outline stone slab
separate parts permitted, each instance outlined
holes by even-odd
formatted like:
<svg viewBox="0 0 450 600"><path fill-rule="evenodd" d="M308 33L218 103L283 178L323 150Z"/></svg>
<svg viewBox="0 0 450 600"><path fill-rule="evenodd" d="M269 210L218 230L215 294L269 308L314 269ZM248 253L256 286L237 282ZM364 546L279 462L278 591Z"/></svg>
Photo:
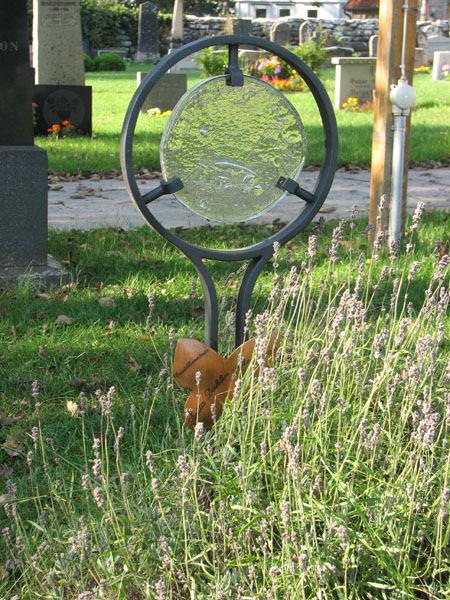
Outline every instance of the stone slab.
<svg viewBox="0 0 450 600"><path fill-rule="evenodd" d="M357 98L360 104L373 100L373 92L375 88L376 57L365 58L347 57L333 57L332 64L336 66L336 80L334 104L335 109L341 109L344 102L350 97Z"/></svg>
<svg viewBox="0 0 450 600"><path fill-rule="evenodd" d="M84 86L85 80L80 10L80 0L33 0L33 30L34 50L33 57L37 84L54 85L65 85Z"/></svg>
<svg viewBox="0 0 450 600"><path fill-rule="evenodd" d="M29 60L29 42L26 0L4 1L0 2L0 87L1 91L0 110L0 145L33 145L32 98L33 75Z"/></svg>
<svg viewBox="0 0 450 600"><path fill-rule="evenodd" d="M427 60L432 62L435 52L444 51L450 51L450 38L445 36L439 35L433 35L428 37L427 44L426 49L427 47Z"/></svg>
<svg viewBox="0 0 450 600"><path fill-rule="evenodd" d="M446 64L448 66L447 73L450 74L450 50L448 51L440 51L434 53L432 75L432 80L436 81L441 80L445 77L444 73L443 68Z"/></svg>
<svg viewBox="0 0 450 600"><path fill-rule="evenodd" d="M30 266L29 268L21 267L0 267L0 288L5 288L14 287L21 282L27 284L34 289L49 289L72 281L72 275L62 267L53 257L48 255L46 264L41 266Z"/></svg>
<svg viewBox="0 0 450 600"><path fill-rule="evenodd" d="M172 110L183 95L187 90L187 76L183 73L175 73L171 72L165 74L156 84L151 91L143 105L142 112L146 112L152 108L158 108L162 111ZM137 86L139 86L147 73L143 72L137 72Z"/></svg>
<svg viewBox="0 0 450 600"><path fill-rule="evenodd" d="M112 48L107 48L99 49L94 51L94 57L100 56L106 54L112 53L117 54L123 58L125 59L129 57L129 49L127 48L115 47L110 47Z"/></svg>
<svg viewBox="0 0 450 600"><path fill-rule="evenodd" d="M48 209L47 198L48 194L47 177L48 167L46 151L34 146L0 146L0 267L27 267L32 263L38 266L47 264L47 223Z"/></svg>
<svg viewBox="0 0 450 600"><path fill-rule="evenodd" d="M35 85L34 99L37 104L37 132L41 135L47 135L48 129L54 124L59 124L67 120L85 135L92 135L92 86L66 86L44 85Z"/></svg>

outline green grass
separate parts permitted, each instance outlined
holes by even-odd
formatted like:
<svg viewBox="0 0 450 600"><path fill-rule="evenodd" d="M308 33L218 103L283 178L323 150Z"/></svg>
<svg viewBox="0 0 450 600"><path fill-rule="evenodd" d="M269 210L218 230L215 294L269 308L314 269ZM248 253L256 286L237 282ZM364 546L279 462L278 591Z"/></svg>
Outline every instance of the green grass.
<svg viewBox="0 0 450 600"><path fill-rule="evenodd" d="M202 302L194 270L183 256L147 228L126 232L114 229L50 233L50 251L77 275L75 285L41 295L25 287L0 293L0 411L11 417L23 412L19 421L0 425L0 496L6 492L6 478L17 484L17 500L1 497L0 504L8 503L0 528L8 527L12 540L0 539L0 595L6 598L76 598L206 600L246 598L292 600L321 597L337 599L448 598L449 528L445 500L450 481L448 444L450 397L445 408L450 331L448 305L439 288L448 289L448 269L429 287L430 278L439 274L434 244L448 235L449 213L429 213L413 236L414 250L397 260L367 258L365 221L345 225L336 263L327 258L335 223L327 223L319 234L319 251L310 270L306 256L308 231L294 240L280 258L276 277L269 268L262 275L255 294L254 313L269 307L269 326L285 330L276 371L261 371L272 383L264 385L251 368L239 396L230 402L215 429L197 441L182 425L182 408L186 395L169 376L175 340L182 337L203 337ZM231 309L240 277L235 265L216 264L214 270L224 302L221 313L221 351L226 354L232 343ZM268 236L267 228L201 229L184 233L191 241L226 247L230 238L241 247ZM430 448L412 439L412 411L419 411L419 424L431 426L419 409L424 398L439 417ZM102 414L94 390L107 390L115 386L112 415ZM359 300L347 304L335 338L331 332L341 298L347 289ZM400 322L409 316L406 338L398 345ZM70 416L67 401L78 403L85 415ZM288 289L289 271L294 266L301 277ZM121 426L125 429L119 452L112 448ZM412 261L421 263L411 282L407 277ZM99 509L91 497L96 488L105 505ZM72 318L71 325L56 326L60 314ZM83 472L90 472L87 490L80 485ZM149 315L147 294L154 294L154 307ZM39 392L32 396L32 381L39 381ZM34 445L31 434L34 425L40 428ZM91 451L94 436L100 439L100 448ZM393 294L393 281L400 277L399 291ZM420 348L433 345L424 358ZM357 317L363 306L365 323ZM299 451L300 466L293 468Z"/></svg>
<svg viewBox="0 0 450 600"><path fill-rule="evenodd" d="M92 85L94 94L94 136L92 140L81 138L58 140L38 138L36 143L48 151L49 167L51 172L66 173L110 171L119 169L119 141L121 128L127 107L136 88L136 71L148 68L144 65L131 65L125 73L87 73L87 84ZM448 162L450 149L450 134L448 124L450 120L449 82L433 82L427 73L415 76L414 84L418 98L416 107L413 112L410 151L411 160L418 163L424 163L431 160ZM373 112L348 113L338 110L337 119L340 137L339 165L359 164L370 165ZM134 155L136 168L159 168L159 142L167 119L142 115L139 120ZM299 111L305 125L308 137L308 163L314 165L320 164L322 153L322 135L320 118L310 93L289 94L289 98ZM319 74L332 99L334 92L334 71L329 69ZM200 74L189 74L189 86L200 80Z"/></svg>

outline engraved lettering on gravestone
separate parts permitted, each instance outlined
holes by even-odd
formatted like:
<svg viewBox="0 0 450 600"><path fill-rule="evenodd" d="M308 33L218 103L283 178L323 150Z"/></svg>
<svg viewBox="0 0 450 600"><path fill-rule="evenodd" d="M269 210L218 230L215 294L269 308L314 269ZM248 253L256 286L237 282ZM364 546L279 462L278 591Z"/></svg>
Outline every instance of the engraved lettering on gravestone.
<svg viewBox="0 0 450 600"><path fill-rule="evenodd" d="M0 41L0 51L7 52L18 52L19 48L19 44L18 41Z"/></svg>
<svg viewBox="0 0 450 600"><path fill-rule="evenodd" d="M85 107L79 96L70 90L57 90L48 96L45 101L43 108L43 115L46 122L49 126L67 120L77 127L81 126L83 122L85 114Z"/></svg>
<svg viewBox="0 0 450 600"><path fill-rule="evenodd" d="M77 6L77 3L72 0L44 0L40 3L44 10L44 17L48 24L60 26L71 27L76 23L77 16L72 8Z"/></svg>
<svg viewBox="0 0 450 600"><path fill-rule="evenodd" d="M362 99L370 98L372 94L372 87L369 82L365 79L360 79L350 78L350 95L357 98Z"/></svg>

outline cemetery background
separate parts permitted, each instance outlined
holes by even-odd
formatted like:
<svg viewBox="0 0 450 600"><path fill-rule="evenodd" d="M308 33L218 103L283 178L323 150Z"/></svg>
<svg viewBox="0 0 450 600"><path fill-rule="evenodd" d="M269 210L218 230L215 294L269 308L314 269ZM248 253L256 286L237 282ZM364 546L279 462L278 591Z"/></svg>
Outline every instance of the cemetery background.
<svg viewBox="0 0 450 600"><path fill-rule="evenodd" d="M47 150L49 158L49 168L52 173L91 173L103 171L108 172L119 169L118 143L125 109L136 86L136 71L145 71L149 65L129 65L125 73L86 73L86 83L93 86L93 100L95 108L93 115L94 138L90 141L83 138L71 138L60 140L39 138L39 145ZM410 158L413 163L428 163L432 161L448 162L450 143L446 121L450 120L450 108L447 101L448 85L430 82L431 74L416 74L414 84L418 94L418 101L413 113L412 140ZM370 162L370 143L373 112L354 112L338 111L336 115L341 136L341 146L338 160L340 166L355 164L368 166ZM142 115L138 125L142 140L147 139L147 146L138 142L136 149L136 160L139 167L154 169L159 168L159 140L168 117L153 117ZM309 135L308 161L313 164L319 164L321 139L316 136L319 120L309 93L289 94L290 101L306 116L305 120ZM330 68L319 73L332 99L334 96L334 71ZM200 80L200 74L188 74L188 85L192 86Z"/></svg>
<svg viewBox="0 0 450 600"><path fill-rule="evenodd" d="M429 213L422 220L420 207L407 226L407 246L400 256L378 248L368 257L366 220L314 225L275 259L275 272L265 271L257 291L254 313L267 311L256 331L262 338L274 324L284 321L287 333L274 369L250 369L213 433L191 435L180 426L180 392L170 376L173 347L176 337L199 337L199 316L203 309L193 270L179 254L146 228L128 232L115 229L50 234L50 251L76 275L73 283L47 292L36 292L25 284L14 290L0 292L0 415L1 457L0 594L7 598L60 597L62 591L71 598L237 598L249 593L260 598L312 598L318 594L362 598L381 593L443 596L448 588L449 483L448 434L450 423L449 373L448 250L440 241L448 239L449 213ZM185 232L190 240L226 247L231 239L250 244L270 232L245 225L233 228ZM231 343L232 300L239 276L218 264L216 272L222 280L224 349ZM57 140L59 153L68 140Z"/></svg>

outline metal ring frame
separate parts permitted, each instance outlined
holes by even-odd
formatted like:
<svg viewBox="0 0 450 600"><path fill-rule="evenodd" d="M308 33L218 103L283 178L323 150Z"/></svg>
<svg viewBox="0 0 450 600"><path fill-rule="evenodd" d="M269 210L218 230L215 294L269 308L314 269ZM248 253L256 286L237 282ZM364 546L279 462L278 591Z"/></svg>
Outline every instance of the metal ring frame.
<svg viewBox="0 0 450 600"><path fill-rule="evenodd" d="M205 301L205 338L208 345L217 351L218 345L218 322L219 314L216 288L204 260L235 261L250 260L241 283L237 300L235 325L236 329L235 341L236 347L244 341L245 316L249 309L254 286L260 272L273 255L274 241L283 245L305 228L319 211L330 189L335 173L338 149L338 135L335 115L328 95L321 82L307 65L286 48L264 39L250 36L229 35L202 39L185 45L164 57L145 77L132 99L125 117L122 133L120 150L122 171L127 188L137 207L151 226L166 239L182 251L193 263L201 280ZM224 250L203 248L183 240L167 229L156 218L146 204L153 199L171 191L171 182L162 182L157 194L141 195L133 169L133 142L137 120L142 106L150 91L166 72L184 58L207 47L224 45L229 47L229 65L226 71L229 85L243 85L243 78L237 62L239 46L249 46L263 49L281 58L299 73L311 91L319 110L325 135L324 146L324 158L313 193L301 189L292 180L280 178L279 186L305 200L306 204L297 217L275 234L262 242L240 249Z"/></svg>

